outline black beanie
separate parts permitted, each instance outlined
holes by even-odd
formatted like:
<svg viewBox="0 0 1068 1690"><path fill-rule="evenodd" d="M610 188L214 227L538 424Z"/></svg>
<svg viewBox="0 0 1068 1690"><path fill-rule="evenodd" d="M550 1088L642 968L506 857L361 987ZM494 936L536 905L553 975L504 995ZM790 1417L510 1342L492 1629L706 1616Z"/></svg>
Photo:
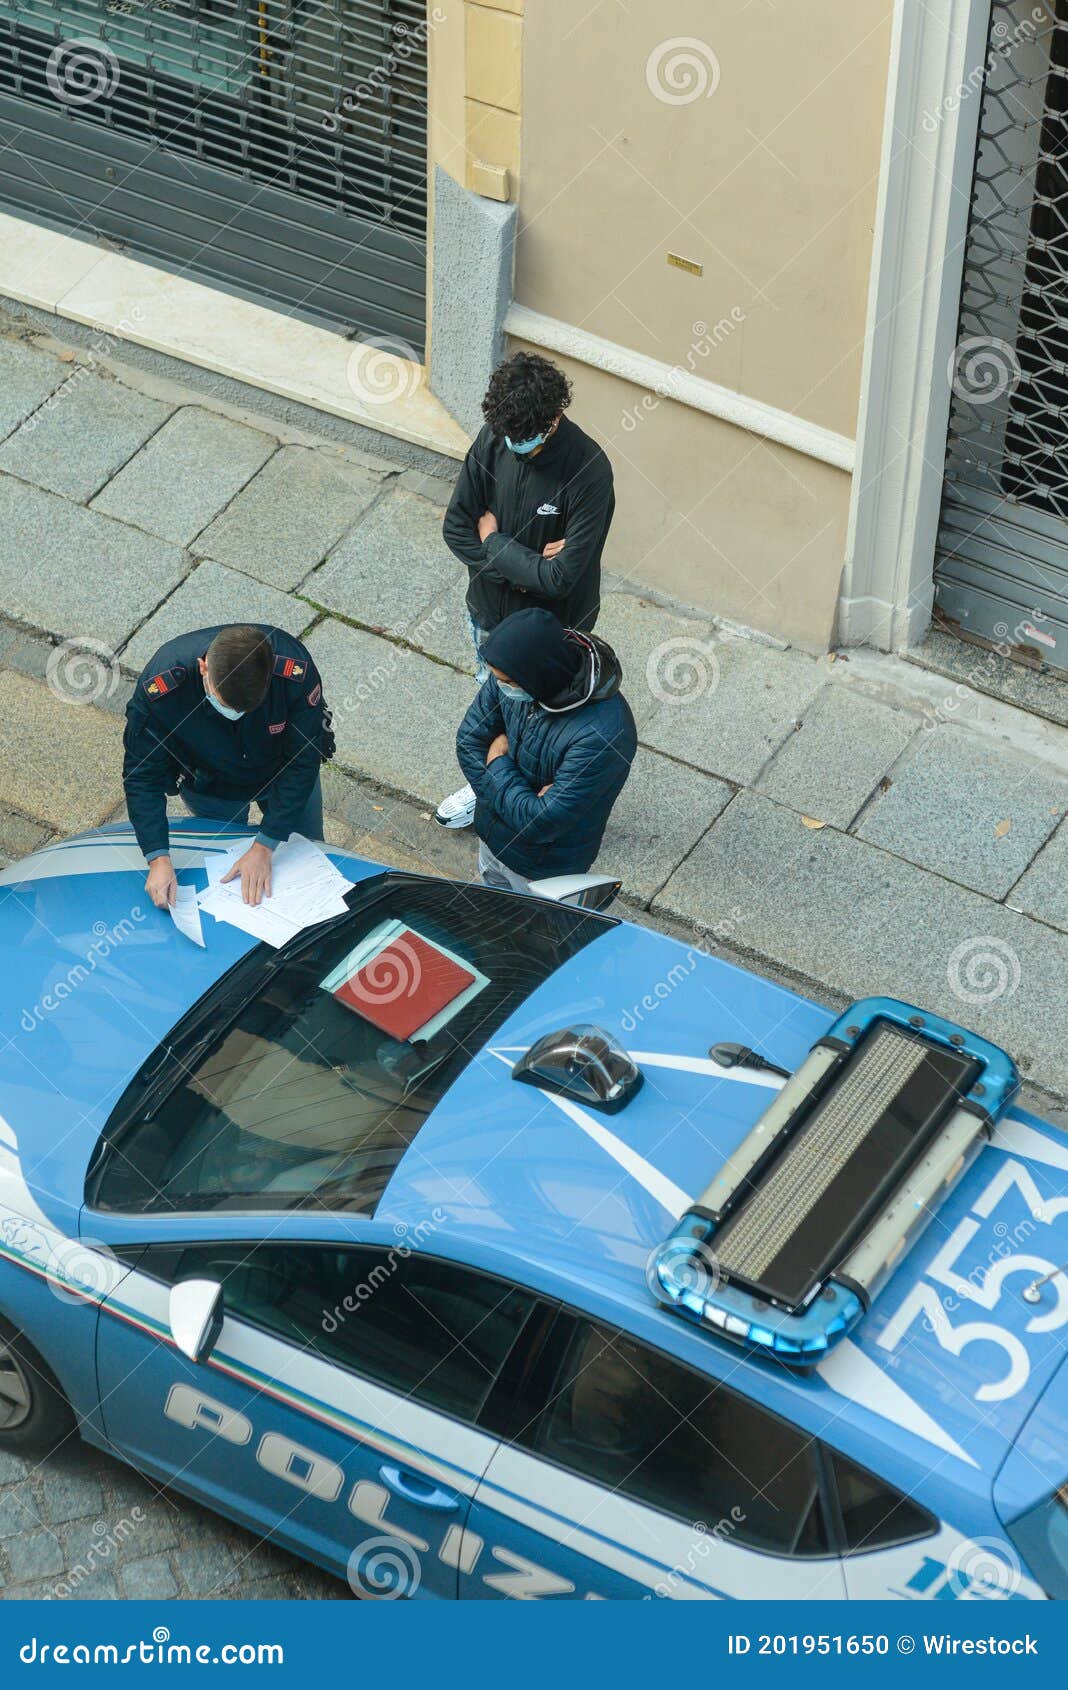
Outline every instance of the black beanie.
<svg viewBox="0 0 1068 1690"><path fill-rule="evenodd" d="M479 653L483 660L518 684L538 702L547 702L559 696L576 677L584 660L584 646L568 637L568 631L549 610L531 608L516 612L503 620L482 643Z"/></svg>

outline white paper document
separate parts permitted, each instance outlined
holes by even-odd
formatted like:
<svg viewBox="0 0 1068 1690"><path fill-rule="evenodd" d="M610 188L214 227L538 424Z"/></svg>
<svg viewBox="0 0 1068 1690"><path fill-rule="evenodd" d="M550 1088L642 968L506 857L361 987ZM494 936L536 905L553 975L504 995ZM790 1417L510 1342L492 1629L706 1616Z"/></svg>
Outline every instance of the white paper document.
<svg viewBox="0 0 1068 1690"><path fill-rule="evenodd" d="M294 835L273 852L270 895L257 906L247 905L242 898L240 876L224 884L222 880L249 847L241 842L211 867L209 886L198 896L199 909L276 947L287 943L305 928L347 912L344 895L354 884L343 876L319 846L300 835Z"/></svg>
<svg viewBox="0 0 1068 1690"><path fill-rule="evenodd" d="M175 904L168 906L170 914L178 931L201 947L205 949L197 891L194 886L178 883Z"/></svg>

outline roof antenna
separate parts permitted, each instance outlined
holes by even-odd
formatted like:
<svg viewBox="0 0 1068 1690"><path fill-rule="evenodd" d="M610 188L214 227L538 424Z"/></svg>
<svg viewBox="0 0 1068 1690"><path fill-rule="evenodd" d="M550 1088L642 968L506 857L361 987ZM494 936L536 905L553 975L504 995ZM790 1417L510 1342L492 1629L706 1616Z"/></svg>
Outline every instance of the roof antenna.
<svg viewBox="0 0 1068 1690"><path fill-rule="evenodd" d="M791 1077L790 1071L770 1061L751 1048L735 1043L717 1043L710 1048L709 1054L718 1065L724 1068L739 1066L755 1070L773 1073L787 1079Z"/></svg>
<svg viewBox="0 0 1068 1690"><path fill-rule="evenodd" d="M1062 1274L1068 1274L1068 1263L1054 1269L1043 1277L1037 1279L1026 1286L1022 1293L1023 1300L1030 1304L1035 1304L1039 1302L1042 1288L1053 1279Z"/></svg>

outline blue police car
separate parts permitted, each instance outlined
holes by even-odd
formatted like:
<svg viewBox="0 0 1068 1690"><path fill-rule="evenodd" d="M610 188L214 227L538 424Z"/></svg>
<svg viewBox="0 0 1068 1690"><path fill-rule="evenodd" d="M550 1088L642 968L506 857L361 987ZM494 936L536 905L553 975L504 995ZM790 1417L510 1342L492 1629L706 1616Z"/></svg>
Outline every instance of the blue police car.
<svg viewBox="0 0 1068 1690"><path fill-rule="evenodd" d="M109 828L45 848L0 875L3 1041L0 1051L0 1443L44 1452L72 1433L347 1579L358 1595L425 1599L864 1598L1019 1600L1068 1595L1068 1275L1068 1142L1014 1104L1016 1073L1005 1054L962 1029L890 1000L867 1000L841 1018L717 958L581 905L400 873L333 853L353 885L341 914L275 949L206 916L201 950L143 897L143 867L129 828ZM171 833L180 881L203 887L210 858L230 845L189 820Z"/></svg>

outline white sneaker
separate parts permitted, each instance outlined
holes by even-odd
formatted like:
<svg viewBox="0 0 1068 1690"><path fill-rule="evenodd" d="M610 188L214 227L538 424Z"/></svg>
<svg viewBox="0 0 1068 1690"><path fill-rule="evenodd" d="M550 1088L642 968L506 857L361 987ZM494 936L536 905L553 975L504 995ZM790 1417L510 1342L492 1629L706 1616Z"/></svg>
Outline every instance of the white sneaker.
<svg viewBox="0 0 1068 1690"><path fill-rule="evenodd" d="M470 784L461 789L445 798L436 810L434 819L442 826L452 829L460 829L470 826L474 820L476 805L476 795Z"/></svg>

